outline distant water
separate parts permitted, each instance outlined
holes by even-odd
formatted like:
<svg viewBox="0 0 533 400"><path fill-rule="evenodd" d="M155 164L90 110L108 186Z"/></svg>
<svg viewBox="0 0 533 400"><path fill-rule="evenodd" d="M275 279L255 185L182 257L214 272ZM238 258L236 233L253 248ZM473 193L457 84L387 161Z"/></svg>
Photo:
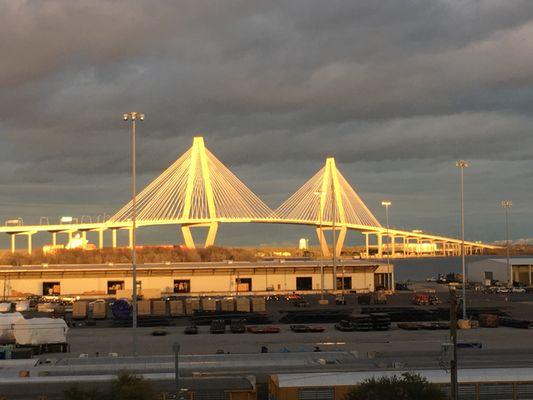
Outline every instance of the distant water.
<svg viewBox="0 0 533 400"><path fill-rule="evenodd" d="M440 274L445 274L449 272L461 273L462 268L461 257L428 257L430 258L391 259L391 263L395 265L395 278L396 282L408 280L419 281L432 277L436 277ZM483 256L466 256L466 264L468 268L469 262L477 261L489 258L504 258L506 257ZM520 257L512 256L512 258L518 258Z"/></svg>

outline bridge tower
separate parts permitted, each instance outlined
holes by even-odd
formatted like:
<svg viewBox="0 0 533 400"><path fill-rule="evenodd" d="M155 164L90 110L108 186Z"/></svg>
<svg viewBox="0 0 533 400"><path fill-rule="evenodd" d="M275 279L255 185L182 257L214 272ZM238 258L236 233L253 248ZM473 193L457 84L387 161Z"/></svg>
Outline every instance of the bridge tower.
<svg viewBox="0 0 533 400"><path fill-rule="evenodd" d="M221 162L206 148L202 137L195 137L191 148L180 157L175 162L137 195L137 226L150 225L180 224L185 244L189 248L195 248L191 228L208 227L205 247L214 245L219 223L224 222L249 222L257 220L265 220L271 217L273 211L267 206ZM126 223L131 220L132 208L131 201L109 220L110 223Z"/></svg>
<svg viewBox="0 0 533 400"><path fill-rule="evenodd" d="M276 217L292 222L316 226L316 231L323 255L329 257L330 251L323 231L334 231L338 235L335 252L338 257L341 253L348 228L355 229L370 229L381 228L380 224L338 169L334 157L328 157L323 167L297 191L279 207L275 211Z"/></svg>
<svg viewBox="0 0 533 400"><path fill-rule="evenodd" d="M182 218L185 220L194 220L194 212L193 208L195 201L199 201L195 185L203 185L203 190L207 206L206 208L208 221L188 224L182 224L181 229L185 244L189 248L196 248L190 227L207 227L208 231L205 242L205 247L213 246L218 228L218 223L216 219L216 209L211 178L211 173L208 164L206 150L203 137L194 137L191 152L191 158L184 202L184 206Z"/></svg>

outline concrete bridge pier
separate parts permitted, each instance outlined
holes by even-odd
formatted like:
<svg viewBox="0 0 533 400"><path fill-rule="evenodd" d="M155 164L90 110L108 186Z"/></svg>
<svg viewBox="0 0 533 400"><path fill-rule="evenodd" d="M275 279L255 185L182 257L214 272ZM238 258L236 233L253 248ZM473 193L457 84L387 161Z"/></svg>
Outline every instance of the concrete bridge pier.
<svg viewBox="0 0 533 400"><path fill-rule="evenodd" d="M327 240L324 234L324 230L332 230L332 227L320 227L316 229L317 236L319 241L323 256L326 257L330 257L331 255L327 241ZM345 240L347 232L347 227L336 227L335 230L338 234L336 238L336 248L335 252L337 258L341 255ZM368 235L367 240L368 242Z"/></svg>
<svg viewBox="0 0 533 400"><path fill-rule="evenodd" d="M208 230L204 246L205 247L213 246L215 241L218 228L218 222L211 222L207 223L194 224L186 225L182 225L181 228L182 233L186 248L195 249L196 247L193 236L192 235L191 228L200 227L207 227Z"/></svg>
<svg viewBox="0 0 533 400"><path fill-rule="evenodd" d="M111 228L112 238L112 247L113 249L117 247L117 229L113 228L112 230Z"/></svg>
<svg viewBox="0 0 533 400"><path fill-rule="evenodd" d="M98 232L98 241L99 249L103 249L104 245L104 229L99 229Z"/></svg>
<svg viewBox="0 0 533 400"><path fill-rule="evenodd" d="M11 252L12 254L16 252L16 234L10 234L11 250Z"/></svg>
<svg viewBox="0 0 533 400"><path fill-rule="evenodd" d="M28 254L32 255L32 236L36 233L38 232L34 231L29 231L27 232L22 233L26 235L27 235L27 250Z"/></svg>

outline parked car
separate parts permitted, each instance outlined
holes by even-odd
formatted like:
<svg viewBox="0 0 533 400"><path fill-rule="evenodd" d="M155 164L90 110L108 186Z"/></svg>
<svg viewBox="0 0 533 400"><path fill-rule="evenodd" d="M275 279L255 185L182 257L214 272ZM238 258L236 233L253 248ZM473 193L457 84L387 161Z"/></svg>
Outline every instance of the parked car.
<svg viewBox="0 0 533 400"><path fill-rule="evenodd" d="M291 294L286 296L286 299L289 300L298 300L302 299L302 296L299 294L295 292L294 292Z"/></svg>
<svg viewBox="0 0 533 400"><path fill-rule="evenodd" d="M523 287L513 287L512 289L511 287L511 292L514 293L525 293L526 291L527 290Z"/></svg>
<svg viewBox="0 0 533 400"><path fill-rule="evenodd" d="M302 333L309 332L314 333L319 332L323 332L324 328L320 326L297 325L296 325L291 325L290 328L293 332Z"/></svg>
<svg viewBox="0 0 533 400"><path fill-rule="evenodd" d="M31 295L26 297L26 299L27 301L28 299L30 308L35 308L40 301L41 300L41 296L37 295Z"/></svg>
<svg viewBox="0 0 533 400"><path fill-rule="evenodd" d="M430 301L430 297L428 293L418 293L413 296L412 300L411 300L413 304L418 305L429 305Z"/></svg>
<svg viewBox="0 0 533 400"><path fill-rule="evenodd" d="M335 324L335 328L340 331L347 332L351 332L355 330L355 328L353 324L349 321L345 320L342 320L338 322L340 323Z"/></svg>
<svg viewBox="0 0 533 400"><path fill-rule="evenodd" d="M346 305L346 301L345 297L341 296L337 296L335 299L335 304L338 305Z"/></svg>
<svg viewBox="0 0 533 400"><path fill-rule="evenodd" d="M291 325L290 328L293 332L300 333L308 332L309 331L309 327L306 325Z"/></svg>
<svg viewBox="0 0 533 400"><path fill-rule="evenodd" d="M255 326L251 326L247 328L248 332L258 334L276 333L280 333L280 328L273 326L260 326L262 327Z"/></svg>
<svg viewBox="0 0 533 400"><path fill-rule="evenodd" d="M497 286L496 293L509 293L510 290L506 287L502 286L499 286L498 288Z"/></svg>

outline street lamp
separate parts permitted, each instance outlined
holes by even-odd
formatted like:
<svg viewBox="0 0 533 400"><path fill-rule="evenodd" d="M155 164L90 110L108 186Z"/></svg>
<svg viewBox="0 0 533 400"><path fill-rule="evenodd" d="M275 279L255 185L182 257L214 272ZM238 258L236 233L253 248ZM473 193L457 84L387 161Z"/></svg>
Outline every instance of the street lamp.
<svg viewBox="0 0 533 400"><path fill-rule="evenodd" d="M137 349L137 280L136 257L136 120L144 121L146 115L136 112L132 112L128 113L123 113L123 121L131 121L132 125L131 154L132 152L132 181L131 185L132 195L132 217L131 215L132 225L131 255L132 263L132 311L133 355L135 356L138 354Z"/></svg>
<svg viewBox="0 0 533 400"><path fill-rule="evenodd" d="M325 286L323 258L324 254L323 253L322 243L323 233L323 209L322 205L324 200L323 196L327 193L323 191L317 191L313 193L319 198L319 233L320 257L320 261L321 283L321 301L324 301L325 296L325 292L324 287Z"/></svg>
<svg viewBox="0 0 533 400"><path fill-rule="evenodd" d="M509 213L512 206L512 201L508 200L501 201L501 206L505 209L506 223L506 246L507 266L508 286L510 289L513 285L513 278L512 269L510 265L510 234L509 217Z"/></svg>
<svg viewBox="0 0 533 400"><path fill-rule="evenodd" d="M390 260L391 242L392 242L389 231L389 206L391 206L392 202L390 201L383 201L382 200L381 205L385 207L386 215L387 238L388 239L387 260L388 271L390 271Z"/></svg>
<svg viewBox="0 0 533 400"><path fill-rule="evenodd" d="M465 254L465 243L464 234L465 230L464 225L464 169L470 166L465 160L460 160L456 162L456 167L460 168L460 196L461 218L461 247L462 269L463 278L462 287L462 294L463 298L462 307L462 314L463 319L467 319L466 308L466 277Z"/></svg>

